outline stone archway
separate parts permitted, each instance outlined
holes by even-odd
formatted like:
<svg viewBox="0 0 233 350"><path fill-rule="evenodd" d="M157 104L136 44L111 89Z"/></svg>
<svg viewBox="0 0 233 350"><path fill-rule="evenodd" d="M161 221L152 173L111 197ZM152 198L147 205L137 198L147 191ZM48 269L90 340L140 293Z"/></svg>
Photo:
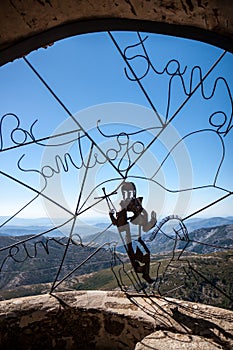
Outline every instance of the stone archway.
<svg viewBox="0 0 233 350"><path fill-rule="evenodd" d="M139 30L186 37L203 41L223 48L232 52L233 24L233 8L231 0L152 0L144 1L134 0L98 1L94 0L84 1L69 0L65 1L57 0L38 0L34 1L24 0L2 0L0 6L0 20L2 24L0 31L0 65L25 55L31 51L55 41L73 35L90 32L110 30Z"/></svg>
<svg viewBox="0 0 233 350"><path fill-rule="evenodd" d="M84 1L69 0L65 1L59 0L2 0L0 6L0 21L4 24L0 29L0 66L51 42L73 35L90 32L108 30L140 30L180 36L201 40L228 50L232 51L233 26L232 17L233 7L230 0L151 0L147 1L131 0L100 1L96 0ZM146 335L151 333L156 326L156 319L152 319L141 313L139 308L132 304L124 297L117 294L117 302L113 299L113 295L105 293L106 297L100 294L98 298L85 292L64 295L65 303L61 305L49 296L39 296L1 303L1 312L2 317L1 324L4 336L1 340L1 347L9 348L13 345L20 347L21 341L23 349L31 348L32 339L40 338L36 345L40 348L48 344L53 348L60 344L68 349L74 349L77 342L84 339L80 337L76 327L77 321L86 321L89 317L89 322L83 323L81 332L93 337L91 345L96 344L103 347L103 341L111 342L111 348L122 348L131 348ZM93 321L100 319L99 328L95 329L96 333L90 334L89 325L93 331ZM232 318L232 313L218 310L221 318L228 316ZM167 330L178 332L172 324ZM164 341L172 339L175 334L169 334ZM229 332L231 327L225 322L224 327ZM165 317L170 310L168 304ZM89 296L96 304L89 302ZM207 350L207 344L209 337L204 345ZM202 307L195 305L195 310ZM200 336L203 341L202 332Z"/></svg>

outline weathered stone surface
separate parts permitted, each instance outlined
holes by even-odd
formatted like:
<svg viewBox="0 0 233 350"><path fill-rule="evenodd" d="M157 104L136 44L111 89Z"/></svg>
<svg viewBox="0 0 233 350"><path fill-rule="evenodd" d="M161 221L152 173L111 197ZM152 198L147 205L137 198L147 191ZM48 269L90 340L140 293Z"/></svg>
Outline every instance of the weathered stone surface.
<svg viewBox="0 0 233 350"><path fill-rule="evenodd" d="M0 3L0 21L2 24L0 30L0 50L4 55L4 49L17 45L17 50L13 52L8 51L8 55L11 55L10 60L56 40L58 36L63 37L77 33L105 30L112 28L120 28L127 30L130 24L122 20L131 20L130 28L139 29L140 24L138 20L151 22L151 31L169 32L175 35L184 35L190 37L197 35L197 30L202 30L203 41L210 41L214 33L218 38L218 42L220 46L224 46L224 39L228 39L232 41L233 35L233 8L231 0L184 0L180 1L176 0L149 0L145 1L133 0L130 1L122 0L113 1L109 0L104 0L100 1L92 0L87 1L83 0L68 0L64 1L56 0L2 0ZM51 32L52 29L61 27L59 35ZM75 29L64 26L76 23ZM180 26L177 32L175 27L170 28L166 25ZM30 37L32 40L24 45L21 44ZM108 21L117 20L121 20L116 23ZM43 33L43 38L39 35ZM144 30L148 31L149 27Z"/></svg>
<svg viewBox="0 0 233 350"><path fill-rule="evenodd" d="M214 350L225 349L220 345L215 343L211 340L208 340L200 336L182 334L178 333L174 333L167 331L157 331L146 337L142 341L136 345L135 350L147 350L151 349L162 350L166 349L167 350Z"/></svg>
<svg viewBox="0 0 233 350"><path fill-rule="evenodd" d="M147 350L151 349L160 350L215 350L220 349L231 350L233 347L233 330L232 326L233 322L233 312L201 304L187 303L176 300L175 303L175 307L170 304L169 305L172 321L172 327L161 325L161 330L156 331L146 337L136 345L135 350ZM169 300L173 303L175 300Z"/></svg>
<svg viewBox="0 0 233 350"><path fill-rule="evenodd" d="M58 298L48 295L21 298L0 302L0 349L46 349L133 349L136 343L154 330L153 318L145 314L138 307L133 307L129 300L122 293L112 293L93 291L86 292L70 292L57 294Z"/></svg>
<svg viewBox="0 0 233 350"><path fill-rule="evenodd" d="M91 291L81 291L79 292L62 292L55 295L43 295L9 300L0 302L0 349L33 350L41 349L45 350L54 349L102 349L120 350L125 349L135 349L139 350L146 349L188 349L201 349L205 350L226 349L230 350L233 346L233 312L200 304L189 303L170 299L161 299L153 297L148 298L136 296L126 297L125 293L117 292Z"/></svg>

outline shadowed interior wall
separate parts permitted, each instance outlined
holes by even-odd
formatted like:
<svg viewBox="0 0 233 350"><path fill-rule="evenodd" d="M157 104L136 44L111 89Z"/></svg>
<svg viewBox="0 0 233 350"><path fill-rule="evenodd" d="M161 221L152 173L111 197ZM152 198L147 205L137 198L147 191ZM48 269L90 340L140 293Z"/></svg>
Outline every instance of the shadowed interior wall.
<svg viewBox="0 0 233 350"><path fill-rule="evenodd" d="M204 41L223 48L232 52L233 24L233 6L231 0L150 0L146 1L132 0L107 0L103 1L69 0L64 1L58 0L2 0L0 4L0 65L22 56L33 50L65 37L82 33L110 30L137 30L154 32L186 37Z"/></svg>

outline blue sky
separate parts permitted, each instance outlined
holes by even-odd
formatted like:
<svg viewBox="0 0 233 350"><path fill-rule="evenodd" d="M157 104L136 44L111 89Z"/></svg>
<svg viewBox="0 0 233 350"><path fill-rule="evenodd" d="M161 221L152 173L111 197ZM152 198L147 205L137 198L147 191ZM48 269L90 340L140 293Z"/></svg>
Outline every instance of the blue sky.
<svg viewBox="0 0 233 350"><path fill-rule="evenodd" d="M68 216L75 212L83 178L86 177L79 207L81 211L94 203L93 210L86 210L80 217L105 217L108 210L106 202L96 203L95 195L101 195L103 185L109 193L121 183L125 168L135 161L135 165L128 172L128 179L137 183L138 195L143 195L147 211L154 209L161 216L176 214L186 217L224 196L232 190L232 174L233 170L232 153L233 141L231 125L232 107L232 54L226 53L202 84L188 100L187 95L200 81L200 73L203 77L222 54L223 50L200 42L167 36L144 33L111 32L127 60L123 59L108 33L85 34L60 41L47 48L43 48L29 54L27 58L75 118L70 117L49 92L23 59L19 59L0 68L1 94L0 112L1 130L0 183L1 192L0 215L11 215L19 211L19 217ZM231 196L197 215L199 216L232 215L233 200ZM36 144L24 145L24 141L31 141L30 134L37 139L80 128L78 132L50 140L50 147ZM49 176L56 167L56 155L62 159L68 151L77 167L69 163L69 171L60 170L59 174ZM80 146L86 163L91 155L93 165L94 153L98 154L99 162L85 173L85 168L78 169L81 163ZM38 198L36 191L41 192L54 201ZM112 158L112 162L106 162L100 149ZM141 87L127 64L131 65L134 72L140 80ZM116 207L120 200L119 192L113 199ZM83 135L83 128L89 134L78 141L78 136ZM97 144L91 154L91 139ZM187 98L183 108L175 115L180 106ZM148 151L142 154L142 148L149 145ZM17 142L23 145L18 148L12 148ZM130 134L129 139L124 135L118 136L123 132ZM47 175L46 185L41 170ZM4 173L20 181L20 185ZM182 77L174 73L178 71L183 72ZM149 95L150 103L141 88ZM150 58L151 66L146 59L146 54ZM62 204L60 210L54 202ZM67 142L64 146L53 146ZM161 134L161 121L164 123ZM21 209L31 201L27 208ZM165 124L171 118L171 124Z"/></svg>

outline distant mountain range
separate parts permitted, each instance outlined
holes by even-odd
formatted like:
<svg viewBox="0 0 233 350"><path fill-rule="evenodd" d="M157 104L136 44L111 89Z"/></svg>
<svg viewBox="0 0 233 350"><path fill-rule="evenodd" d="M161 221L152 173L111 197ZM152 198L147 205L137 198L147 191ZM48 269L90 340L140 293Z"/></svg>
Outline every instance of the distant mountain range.
<svg viewBox="0 0 233 350"><path fill-rule="evenodd" d="M154 240L148 244L151 252L155 254L163 252L163 253L171 251L174 249L177 250L183 250L196 253L203 254L215 252L220 251L224 251L228 249L233 249L233 225L226 225L211 227L201 228L191 231L188 235L188 240L183 241L178 238L176 242L175 237L166 235L162 233L158 233Z"/></svg>
<svg viewBox="0 0 233 350"><path fill-rule="evenodd" d="M185 224L187 228L189 231L190 232L197 229L202 228L216 227L217 226L228 225L233 224L233 216L228 216L230 217L214 217L202 219L191 219L186 221Z"/></svg>
<svg viewBox="0 0 233 350"><path fill-rule="evenodd" d="M213 217L208 219L196 219L188 220L185 223L188 230L189 239L190 241L186 247L187 241L177 240L175 249L184 249L191 252L202 253L208 253L233 247L233 217ZM115 243L119 252L125 253L125 249L116 227L112 226L109 229L109 223L99 222L95 226L80 224L77 225L74 230L75 238L86 245L91 242L99 246L101 246L107 243ZM62 230L56 229L48 231L53 227L50 222L50 226L42 225L27 225L32 222L37 223L31 219L22 219L23 226L19 225L6 225L0 228L0 236L19 237L40 235L53 238L63 237L63 238L68 236L70 231L70 226L63 228ZM167 228L169 232L169 226L173 235L168 235L160 230L152 242L146 242L152 253L156 254L158 253L172 251L175 245L173 227L168 224ZM132 225L133 229L132 236L132 240L137 240L137 226ZM145 234L142 236L146 239L151 235ZM43 221L44 224L48 223L47 219ZM18 223L21 222L19 218Z"/></svg>
<svg viewBox="0 0 233 350"><path fill-rule="evenodd" d="M30 226L47 226L51 227L52 226L61 224L66 219L62 219L56 218L52 219L44 217L40 218L18 218L16 217L10 220L10 216L0 216L0 227L5 221L9 220L5 226L25 226L23 227ZM218 226L228 224L233 224L233 216L228 216L226 217L218 217L202 218L198 218L188 219L186 222L186 226L192 229L203 227ZM90 224L100 228L109 224L110 220L103 221L100 219L96 218L96 220L91 219ZM162 217L159 221L163 219Z"/></svg>
<svg viewBox="0 0 233 350"><path fill-rule="evenodd" d="M53 225L53 223L51 219L47 218L18 218L16 217L10 220L11 217L9 216L0 216L0 226L7 221L6 225L15 226L49 226Z"/></svg>
<svg viewBox="0 0 233 350"><path fill-rule="evenodd" d="M0 235L11 235L15 236L20 235L27 235L31 233L33 235L50 229L63 223L63 219L55 219L51 220L48 218L37 218L33 219L19 218L14 218L6 223L3 227L2 225L10 218L6 216L0 216ZM200 218L190 219L184 222L189 232L201 228L206 228L233 224L233 215L228 217L222 217ZM91 224L85 224L77 222L76 228L79 233L83 237L88 237L90 239L92 235L97 234L107 228L110 224L110 220L105 222L98 221L98 219ZM65 232L65 234L69 234L70 225L64 228L60 229L56 229L48 235L55 236L63 236ZM136 233L137 231L137 226L133 226L133 232ZM115 228L111 228L110 232L114 231L114 236L116 231Z"/></svg>
<svg viewBox="0 0 233 350"><path fill-rule="evenodd" d="M233 226L233 217L213 217L208 219L197 219L187 220L185 224L187 228L190 241L188 247L189 250L198 252L215 251L211 247L207 248L197 248L197 243L192 241L194 241L226 247L232 247L233 243L233 234L232 230ZM150 245L153 252L156 253L163 251L168 251L173 249L174 241L174 235L173 226L168 223L165 232L166 234L166 230L172 232L172 236L164 234L160 230L155 239ZM101 245L105 242L110 242L117 241L120 246L122 245L121 239L115 227L112 227L102 234L90 234L83 237L84 242L93 241ZM137 226L132 225L131 228L133 228L132 235L132 239L137 239ZM100 231L107 227L107 225L99 222L98 227ZM185 242L179 242L176 249L180 249L184 246ZM147 239L151 234L143 234L144 239ZM123 252L125 248L119 248L119 250Z"/></svg>

